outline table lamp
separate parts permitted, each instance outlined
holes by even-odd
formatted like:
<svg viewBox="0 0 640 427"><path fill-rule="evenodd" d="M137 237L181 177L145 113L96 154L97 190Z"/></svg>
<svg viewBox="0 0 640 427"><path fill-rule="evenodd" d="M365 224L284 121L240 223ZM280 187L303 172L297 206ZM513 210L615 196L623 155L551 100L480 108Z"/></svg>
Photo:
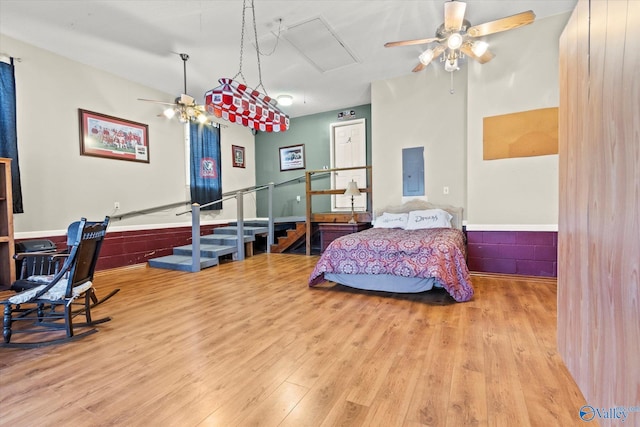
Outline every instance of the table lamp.
<svg viewBox="0 0 640 427"><path fill-rule="evenodd" d="M344 193L345 196L351 196L351 214L352 214L351 218L348 222L349 224L353 224L357 223L354 212L354 198L361 195L358 188L357 182L352 180L348 184L346 189Z"/></svg>

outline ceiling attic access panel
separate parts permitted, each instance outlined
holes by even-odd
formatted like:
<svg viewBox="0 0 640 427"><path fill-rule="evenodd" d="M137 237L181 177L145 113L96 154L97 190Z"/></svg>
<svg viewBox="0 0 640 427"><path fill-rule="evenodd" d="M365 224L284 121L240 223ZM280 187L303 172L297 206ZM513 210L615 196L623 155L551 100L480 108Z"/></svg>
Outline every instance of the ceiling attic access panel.
<svg viewBox="0 0 640 427"><path fill-rule="evenodd" d="M322 17L316 17L300 23L289 26L283 34L283 36L309 63L322 73L344 67L350 65L359 63L360 61L347 45Z"/></svg>

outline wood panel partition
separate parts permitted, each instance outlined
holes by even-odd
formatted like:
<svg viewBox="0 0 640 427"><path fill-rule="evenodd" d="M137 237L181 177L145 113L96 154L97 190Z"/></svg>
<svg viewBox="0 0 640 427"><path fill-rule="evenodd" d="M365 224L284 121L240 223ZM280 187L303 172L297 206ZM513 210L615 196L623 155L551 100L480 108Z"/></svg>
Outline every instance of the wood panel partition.
<svg viewBox="0 0 640 427"><path fill-rule="evenodd" d="M640 26L640 2L636 0L579 1L560 40L560 189L558 281L558 345L560 353L588 402L593 408L637 407L640 402L640 364L637 357L640 344ZM640 425L640 412L627 414L627 425ZM596 414L601 426L620 421L603 418Z"/></svg>

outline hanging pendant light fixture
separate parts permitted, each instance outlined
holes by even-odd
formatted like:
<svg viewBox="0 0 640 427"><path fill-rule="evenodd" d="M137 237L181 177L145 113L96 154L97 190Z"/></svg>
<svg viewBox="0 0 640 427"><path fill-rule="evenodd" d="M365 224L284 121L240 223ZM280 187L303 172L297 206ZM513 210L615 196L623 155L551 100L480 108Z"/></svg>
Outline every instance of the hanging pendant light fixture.
<svg viewBox="0 0 640 427"><path fill-rule="evenodd" d="M207 111L220 118L249 128L253 131L274 132L286 131L289 127L289 117L277 107L277 101L268 96L262 82L260 55L256 26L254 0L250 0L253 20L253 26L256 48L259 83L254 90L248 87L242 71L245 25L245 13L247 0L243 0L242 26L239 71L232 79L226 78L219 79L220 86L205 93L205 103ZM242 84L236 80L239 75L242 79ZM264 93L260 92L259 87Z"/></svg>

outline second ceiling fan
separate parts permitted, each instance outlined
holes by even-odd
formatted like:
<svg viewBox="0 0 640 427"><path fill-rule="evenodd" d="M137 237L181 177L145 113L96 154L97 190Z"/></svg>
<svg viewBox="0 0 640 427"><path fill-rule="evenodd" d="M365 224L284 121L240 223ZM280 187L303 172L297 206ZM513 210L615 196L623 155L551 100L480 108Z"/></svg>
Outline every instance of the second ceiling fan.
<svg viewBox="0 0 640 427"><path fill-rule="evenodd" d="M206 114L204 106L196 104L195 99L191 96L187 94L186 63L189 58L189 55L185 53L180 53L179 55L183 62L184 91L173 103L139 98L142 101L152 102L169 106L164 110L163 115L170 119L174 117L178 118L180 122L184 123L192 121L202 123L208 123L209 119Z"/></svg>
<svg viewBox="0 0 640 427"><path fill-rule="evenodd" d="M494 54L488 50L488 44L481 40L475 40L480 37L520 27L532 23L535 19L535 14L531 10L481 24L472 26L465 18L466 2L452 0L444 3L444 22L436 30L435 37L431 38L399 41L386 43L385 47L403 46L436 43L417 57L419 61L412 71L417 72L422 70L432 61L440 57L446 71L452 72L458 70L458 60L466 55L481 63L485 63L493 59Z"/></svg>

